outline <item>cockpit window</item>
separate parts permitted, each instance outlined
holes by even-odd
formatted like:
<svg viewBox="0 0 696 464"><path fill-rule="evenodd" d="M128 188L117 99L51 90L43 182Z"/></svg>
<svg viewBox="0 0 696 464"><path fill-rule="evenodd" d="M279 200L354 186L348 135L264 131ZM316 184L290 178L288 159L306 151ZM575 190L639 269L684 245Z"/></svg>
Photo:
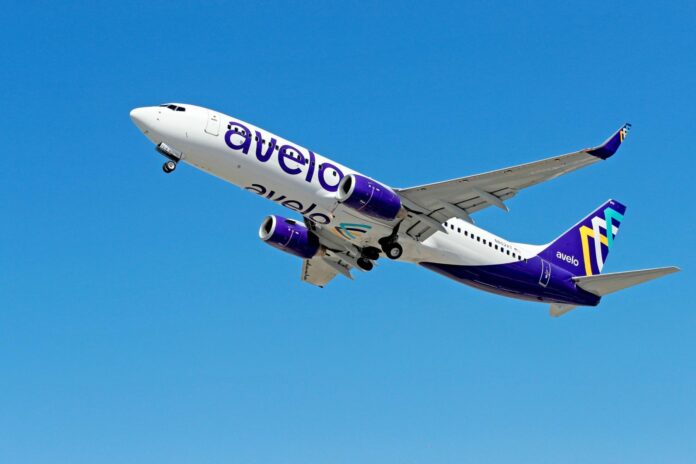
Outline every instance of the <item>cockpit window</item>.
<svg viewBox="0 0 696 464"><path fill-rule="evenodd" d="M160 107L165 107L173 111L182 112L186 111L186 108L181 106L179 106L172 104L161 104Z"/></svg>

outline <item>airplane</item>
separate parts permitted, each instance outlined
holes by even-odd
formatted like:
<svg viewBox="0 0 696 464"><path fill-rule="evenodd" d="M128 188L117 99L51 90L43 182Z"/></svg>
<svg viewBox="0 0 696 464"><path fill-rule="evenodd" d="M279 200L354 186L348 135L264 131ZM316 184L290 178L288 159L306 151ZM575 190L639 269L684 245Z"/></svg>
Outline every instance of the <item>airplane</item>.
<svg viewBox="0 0 696 464"><path fill-rule="evenodd" d="M162 167L165 173L172 173L181 161L285 207L302 217L298 220L272 214L264 219L259 230L259 239L274 247L302 259L301 280L322 287L338 275L353 279L352 269L369 272L380 257L416 264L461 283L503 296L550 304L550 315L560 316L575 308L597 306L604 295L679 271L676 266L605 274L601 273L625 215L626 206L614 199L608 200L556 239L546 245L533 245L509 241L475 225L473 213L492 206L508 211L507 201L523 189L613 157L632 126L626 124L599 146L495 171L406 188L394 188L249 123L213 110L189 104L168 103L157 106L135 108L129 113L132 121L166 159Z"/></svg>

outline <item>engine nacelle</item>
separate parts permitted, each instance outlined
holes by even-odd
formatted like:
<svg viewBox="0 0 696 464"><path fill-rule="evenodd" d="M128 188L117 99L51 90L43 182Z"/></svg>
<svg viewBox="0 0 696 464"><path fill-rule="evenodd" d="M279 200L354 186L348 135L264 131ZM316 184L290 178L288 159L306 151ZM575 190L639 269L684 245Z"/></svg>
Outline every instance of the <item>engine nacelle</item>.
<svg viewBox="0 0 696 464"><path fill-rule="evenodd" d="M309 259L313 257L319 252L320 246L318 238L302 224L296 221L279 216L272 215L265 218L259 230L259 236L263 241L276 248L302 258Z"/></svg>
<svg viewBox="0 0 696 464"><path fill-rule="evenodd" d="M363 176L354 174L344 176L338 186L337 200L341 203L365 215L375 218L386 220L392 220L396 218L402 208L400 197L391 189L373 180Z"/></svg>

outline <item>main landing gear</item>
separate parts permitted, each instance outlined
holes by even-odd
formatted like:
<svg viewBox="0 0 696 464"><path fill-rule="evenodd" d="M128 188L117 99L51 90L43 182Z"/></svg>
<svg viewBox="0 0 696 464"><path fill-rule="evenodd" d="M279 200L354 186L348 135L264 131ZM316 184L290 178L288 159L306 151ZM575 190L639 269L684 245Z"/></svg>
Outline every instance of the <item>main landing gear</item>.
<svg viewBox="0 0 696 464"><path fill-rule="evenodd" d="M380 249L375 247L369 246L367 246L361 250L362 255L362 259L363 258L374 261L378 259L379 259L380 253Z"/></svg>
<svg viewBox="0 0 696 464"><path fill-rule="evenodd" d="M175 161L169 160L163 164L162 168L164 172L168 174L172 172L176 169L177 164Z"/></svg>
<svg viewBox="0 0 696 464"><path fill-rule="evenodd" d="M393 230L391 235L386 237L382 238L378 241L382 249L382 250L389 259L396 260L402 256L403 252L403 248L398 242L398 232L401 222Z"/></svg>
<svg viewBox="0 0 696 464"><path fill-rule="evenodd" d="M388 258L395 260L400 258L403 253L403 249L401 245L397 242L386 242L382 244L382 249Z"/></svg>
<svg viewBox="0 0 696 464"><path fill-rule="evenodd" d="M372 261L366 258L361 257L357 259L357 263L360 268L365 271L370 271L373 269L374 265Z"/></svg>

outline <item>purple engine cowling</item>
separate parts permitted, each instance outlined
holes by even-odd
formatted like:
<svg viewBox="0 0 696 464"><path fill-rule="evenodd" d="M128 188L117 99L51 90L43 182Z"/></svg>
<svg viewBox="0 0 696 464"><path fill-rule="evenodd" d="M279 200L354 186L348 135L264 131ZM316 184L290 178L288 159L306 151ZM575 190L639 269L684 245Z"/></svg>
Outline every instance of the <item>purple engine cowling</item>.
<svg viewBox="0 0 696 464"><path fill-rule="evenodd" d="M272 215L265 218L259 230L259 236L263 241L276 248L302 258L309 259L313 257L318 253L320 246L318 238L302 224L296 221L279 216Z"/></svg>
<svg viewBox="0 0 696 464"><path fill-rule="evenodd" d="M337 200L341 203L361 213L371 217L387 220L391 220L395 219L400 211L402 206L400 198L396 193L389 188L373 180L363 176L354 174L351 174L344 177L338 185Z"/></svg>

